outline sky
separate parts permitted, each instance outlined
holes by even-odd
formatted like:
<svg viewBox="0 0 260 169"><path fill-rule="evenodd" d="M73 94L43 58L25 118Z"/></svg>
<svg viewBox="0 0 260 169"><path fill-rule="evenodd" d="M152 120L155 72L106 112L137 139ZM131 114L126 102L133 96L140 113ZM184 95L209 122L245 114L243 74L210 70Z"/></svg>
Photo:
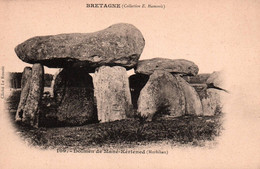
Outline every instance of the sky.
<svg viewBox="0 0 260 169"><path fill-rule="evenodd" d="M254 36L259 27L259 22L255 22L259 17L259 13L257 13L260 3L255 1L250 1L246 3L233 1L181 1L177 0L173 2L169 1L143 1L132 1L126 4L142 4L165 5L165 9L138 9L140 8L110 9L86 8L86 3L90 3L93 1L50 1L48 0L36 1L1 1L1 11L5 11L0 15L1 23L1 37L0 41L1 47L1 61L7 71L23 71L23 67L31 65L23 62L17 57L14 51L15 46L34 36L53 35L63 33L89 33L104 29L113 24L118 23L130 23L134 25L142 32L146 43L140 59L147 59L157 57L176 59L186 59L195 62L199 67L199 73L211 73L211 72L225 69L230 61L235 60L240 57L240 53L236 53L236 49L243 50L259 50L257 43L259 38ZM46 68L45 72L55 72L56 70ZM121 3L125 1L112 1L115 3Z"/></svg>

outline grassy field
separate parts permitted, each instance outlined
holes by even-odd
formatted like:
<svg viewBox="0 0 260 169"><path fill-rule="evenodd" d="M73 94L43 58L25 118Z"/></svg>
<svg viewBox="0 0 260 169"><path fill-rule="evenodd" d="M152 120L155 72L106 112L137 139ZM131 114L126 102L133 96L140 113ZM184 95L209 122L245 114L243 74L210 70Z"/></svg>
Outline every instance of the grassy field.
<svg viewBox="0 0 260 169"><path fill-rule="evenodd" d="M99 123L73 127L53 127L51 128L41 127L37 129L19 124L14 124L19 135L31 145L39 147L44 149L47 148L49 149L62 147L63 148L75 148L81 147L85 148L110 146L119 147L134 147L138 145L148 145L152 143L158 143L165 141L173 145L203 146L206 141L214 141L216 137L221 135L223 114L221 113L217 115L209 117L205 116L184 116L176 118L168 117L159 117L155 120L151 122L145 122L137 118L127 119L106 123ZM16 91L7 101L10 108L10 116L14 121L15 108L19 99L19 91Z"/></svg>

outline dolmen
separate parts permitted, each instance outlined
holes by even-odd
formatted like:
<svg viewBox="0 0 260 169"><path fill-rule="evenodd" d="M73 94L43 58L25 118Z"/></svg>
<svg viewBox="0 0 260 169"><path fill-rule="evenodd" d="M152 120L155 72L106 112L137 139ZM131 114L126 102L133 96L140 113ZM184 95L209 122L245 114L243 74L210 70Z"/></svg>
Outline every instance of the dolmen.
<svg viewBox="0 0 260 169"><path fill-rule="evenodd" d="M134 26L130 24L121 23L115 24L103 30L92 33L82 33L62 34L50 36L40 36L29 39L18 45L15 49L17 56L23 61L27 63L33 64L32 68L25 68L23 75L23 86L19 106L16 115L16 121L20 121L34 127L38 127L39 123L41 99L43 92L43 77L44 73L43 66L51 68L62 68L62 71L58 74L54 83L54 96L57 106L56 118L59 123L67 125L81 125L97 121L106 122L123 119L131 115L132 107L130 91L127 70L134 68L136 66L145 45L145 41L141 32ZM94 81L92 78L89 73L94 73Z"/></svg>
<svg viewBox="0 0 260 169"><path fill-rule="evenodd" d="M223 78L221 72L214 72L211 74L198 74L199 69L197 65L190 61L181 59L152 58L154 59L140 60L135 68L135 74L129 77L133 107L137 109L137 114L149 121L153 120L156 114L166 115L172 117L176 117L185 115L208 116L212 116L218 114L221 110L223 106L221 99L227 91L223 89Z"/></svg>
<svg viewBox="0 0 260 169"><path fill-rule="evenodd" d="M23 72L22 79L20 100L16 114L15 120L37 128L41 124L48 124L44 120L48 121L47 116L55 120L55 123L67 126L74 126L100 122L109 122L128 118L141 117L147 121L151 121L158 115L164 115L172 117L187 115L203 116L204 115L214 115L221 109L220 94L225 91L221 86L221 81L217 72L210 74L200 75L198 66L191 61L180 59L176 59L156 58L144 60L139 60L145 45L145 40L141 32L134 25L123 23L115 24L103 30L92 33L78 33L33 37L18 45L15 49L16 54L22 61L32 64L32 67L26 67ZM51 68L60 68L52 84L53 90L52 94L55 104L55 110L54 114L50 115L43 109L42 102L44 86L44 66ZM128 77L127 71L134 68L135 74Z"/></svg>
<svg viewBox="0 0 260 169"><path fill-rule="evenodd" d="M130 83L132 95L136 98L138 97L137 103L133 101L133 103L137 108L137 112L141 116L145 118L150 122L157 113L164 113L169 115L173 117L176 117L189 114L194 115L203 115L202 105L198 94L193 87L188 84L181 76L193 76L197 74L199 70L198 66L194 63L190 61L182 59L175 59L177 60L162 58L152 58L154 59L141 60L135 68L135 75L130 76ZM136 85L137 78L141 81L140 86ZM147 78L142 78L144 76Z"/></svg>

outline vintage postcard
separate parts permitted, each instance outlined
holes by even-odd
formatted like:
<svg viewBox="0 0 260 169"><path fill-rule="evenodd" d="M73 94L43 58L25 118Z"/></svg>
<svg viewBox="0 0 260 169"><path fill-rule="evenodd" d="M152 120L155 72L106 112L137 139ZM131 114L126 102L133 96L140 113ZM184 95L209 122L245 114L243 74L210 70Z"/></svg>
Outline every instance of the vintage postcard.
<svg viewBox="0 0 260 169"><path fill-rule="evenodd" d="M0 166L5 169L36 168L161 168L169 169L176 168L239 168L243 169L260 168L260 44L260 1L226 0L213 1L205 0L187 0L111 1L85 0L73 1L27 0L13 1L1 0L0 5L1 20L0 49L1 62L0 69L1 102L0 129Z"/></svg>

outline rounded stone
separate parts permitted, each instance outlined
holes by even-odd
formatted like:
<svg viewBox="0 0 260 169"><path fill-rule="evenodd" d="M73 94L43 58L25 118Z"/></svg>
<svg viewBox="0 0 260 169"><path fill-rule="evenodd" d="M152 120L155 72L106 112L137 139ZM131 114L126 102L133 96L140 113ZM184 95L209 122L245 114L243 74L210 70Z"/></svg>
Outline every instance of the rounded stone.
<svg viewBox="0 0 260 169"><path fill-rule="evenodd" d="M201 101L198 94L194 88L187 82L182 78L177 75L176 76L176 77L178 81L182 88L182 90L185 96L185 110L186 108L185 114L188 115L203 115L203 111Z"/></svg>
<svg viewBox="0 0 260 169"><path fill-rule="evenodd" d="M223 106L222 98L226 92L220 90L214 89L207 89L198 92L200 97L203 109L203 115L208 116L213 116L218 114L221 113Z"/></svg>
<svg viewBox="0 0 260 169"><path fill-rule="evenodd" d="M185 98L184 94L182 90L182 86L179 85L178 79L168 72L166 71L160 70L156 70L150 77L148 81L142 90L141 89L140 95L138 101L138 111L142 117L146 118L148 120L146 121L151 121L153 118L155 114L162 114L166 113L167 114L175 117L180 116L185 114Z"/></svg>

